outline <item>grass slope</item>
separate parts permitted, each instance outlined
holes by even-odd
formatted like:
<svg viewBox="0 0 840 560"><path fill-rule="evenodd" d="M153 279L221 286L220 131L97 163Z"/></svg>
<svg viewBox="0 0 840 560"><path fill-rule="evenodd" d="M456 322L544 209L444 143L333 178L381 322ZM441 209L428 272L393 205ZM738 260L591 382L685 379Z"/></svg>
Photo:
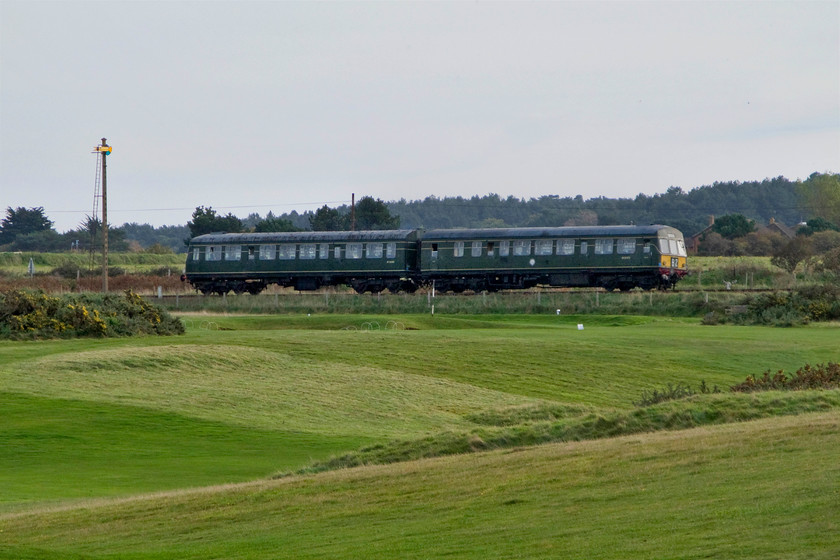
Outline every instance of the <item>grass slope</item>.
<svg viewBox="0 0 840 560"><path fill-rule="evenodd" d="M316 459L329 457L338 448L352 449L370 442L374 438L332 436L310 433L250 428L139 407L78 400L56 399L0 392L0 407L4 415L0 438L0 511L19 508L35 503L200 486L263 477L275 471L280 463L291 469Z"/></svg>
<svg viewBox="0 0 840 560"><path fill-rule="evenodd" d="M0 343L0 557L176 558L512 556L553 557L663 557L684 543L687 558L713 550L726 557L793 556L785 543L764 543L771 531L763 526L742 553L721 544L746 529L752 521L794 533L789 540L804 547L803 559L838 549L820 548L818 534L837 525L828 475L836 477L837 412L813 413L838 408L838 393L790 395L710 395L638 411L630 404L646 389L671 383L732 385L750 374L838 359L836 326L790 329L720 326L637 317L478 316L214 316L190 315L187 335L181 337ZM753 419L782 414L799 414L733 426L514 450L217 488L173 490L252 480L279 471L292 471L365 447L356 463L384 462L462 450L517 446ZM765 496L772 486L781 488L780 498ZM128 496L157 491L173 492L135 498ZM699 503L699 521L690 515L694 503ZM400 329L383 329L392 320Z"/></svg>
<svg viewBox="0 0 840 560"><path fill-rule="evenodd" d="M629 558L832 559L840 555L840 514L837 505L837 481L840 477L836 451L840 443L840 414L836 412L772 419L707 428L495 452L332 472L311 476L110 501L96 501L79 506L0 516L1 557L29 559L54 557L150 559L249 558L571 558L624 559Z"/></svg>

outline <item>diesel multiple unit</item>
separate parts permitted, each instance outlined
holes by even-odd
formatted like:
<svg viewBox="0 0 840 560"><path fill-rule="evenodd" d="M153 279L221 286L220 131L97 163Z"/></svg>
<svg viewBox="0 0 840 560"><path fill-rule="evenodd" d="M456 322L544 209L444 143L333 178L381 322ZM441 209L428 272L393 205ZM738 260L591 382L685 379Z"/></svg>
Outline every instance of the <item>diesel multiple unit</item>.
<svg viewBox="0 0 840 560"><path fill-rule="evenodd" d="M528 288L540 285L564 287L601 287L611 290L670 288L686 273L686 252L682 233L667 225L529 228L457 229L218 234L201 235L191 239L184 278L203 294L232 292L257 294L271 284L293 287L298 290L315 290L323 286L350 285L358 292L402 291L412 292L421 286L433 284L438 291L487 291Z"/></svg>

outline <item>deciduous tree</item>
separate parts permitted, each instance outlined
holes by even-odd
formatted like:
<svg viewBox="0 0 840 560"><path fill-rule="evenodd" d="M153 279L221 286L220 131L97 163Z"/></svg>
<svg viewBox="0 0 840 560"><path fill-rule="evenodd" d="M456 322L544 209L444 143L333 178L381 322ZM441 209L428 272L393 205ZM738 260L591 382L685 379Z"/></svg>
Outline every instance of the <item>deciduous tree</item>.
<svg viewBox="0 0 840 560"><path fill-rule="evenodd" d="M747 218L741 214L729 214L716 219L712 230L716 232L726 239L733 239L745 236L755 230L755 222Z"/></svg>
<svg viewBox="0 0 840 560"><path fill-rule="evenodd" d="M789 242L778 251L774 255L771 259L772 264L793 274L799 263L811 256L812 252L811 244L808 238L803 236L797 236Z"/></svg>
<svg viewBox="0 0 840 560"><path fill-rule="evenodd" d="M806 180L798 184L797 189L803 203L813 216L824 219L835 224L840 223L840 174L826 174L814 173Z"/></svg>

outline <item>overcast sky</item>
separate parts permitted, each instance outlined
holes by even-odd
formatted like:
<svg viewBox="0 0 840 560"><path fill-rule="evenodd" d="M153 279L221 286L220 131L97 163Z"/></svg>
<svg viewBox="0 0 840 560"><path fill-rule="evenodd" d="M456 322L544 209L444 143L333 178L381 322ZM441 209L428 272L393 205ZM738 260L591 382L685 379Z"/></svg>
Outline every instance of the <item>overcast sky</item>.
<svg viewBox="0 0 840 560"><path fill-rule="evenodd" d="M349 202L352 193L390 200L463 195L625 197L663 192L672 185L687 190L716 181L807 178L812 172L840 171L840 1L752 2L126 2L52 2L1 0L0 11L0 206L43 206L60 232L74 227L93 211L96 161L91 149L105 136L114 151L108 158L109 223L185 224L199 204L235 214L299 211Z"/></svg>

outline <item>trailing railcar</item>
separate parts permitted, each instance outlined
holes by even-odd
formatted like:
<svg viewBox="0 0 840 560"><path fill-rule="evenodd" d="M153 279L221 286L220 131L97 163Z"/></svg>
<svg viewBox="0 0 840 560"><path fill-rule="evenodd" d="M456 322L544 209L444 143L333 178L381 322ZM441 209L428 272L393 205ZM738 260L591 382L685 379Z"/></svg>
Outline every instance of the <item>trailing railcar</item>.
<svg viewBox="0 0 840 560"><path fill-rule="evenodd" d="M421 283L434 283L438 290L455 292L526 288L540 285L572 287L585 286L627 290L636 287L647 289L672 287L686 272L686 253L682 233L668 226L652 225L648 226L613 226L431 230L421 233L420 256Z"/></svg>
<svg viewBox="0 0 840 560"><path fill-rule="evenodd" d="M271 284L293 287L298 290L315 290L324 285L350 285L358 292L377 292L387 289L394 291L414 291L417 287L413 280L416 275L417 234L415 230L387 230L381 231L338 232L296 232L282 233L208 234L195 237L190 242L184 278L203 294L232 292L257 294Z"/></svg>

